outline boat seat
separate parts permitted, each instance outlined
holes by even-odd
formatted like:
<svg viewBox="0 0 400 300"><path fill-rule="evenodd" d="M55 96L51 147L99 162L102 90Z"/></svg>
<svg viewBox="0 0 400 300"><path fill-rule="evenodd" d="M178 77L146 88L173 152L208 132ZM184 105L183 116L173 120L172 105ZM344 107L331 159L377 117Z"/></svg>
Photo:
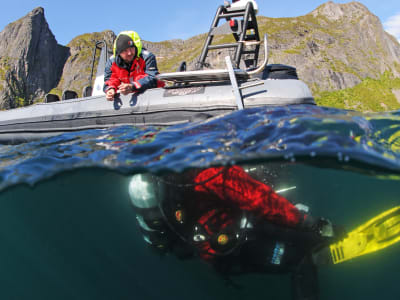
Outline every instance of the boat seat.
<svg viewBox="0 0 400 300"><path fill-rule="evenodd" d="M216 69L214 70L209 70L187 71L181 72L165 73L157 75L158 79L167 81L180 82L193 82L216 81L230 81L228 70L224 69ZM236 77L240 80L244 80L250 78L247 72L236 68L235 73Z"/></svg>
<svg viewBox="0 0 400 300"><path fill-rule="evenodd" d="M44 102L46 103L50 103L60 101L60 99L58 95L54 94L52 94L48 93L47 95L46 93L45 100Z"/></svg>
<svg viewBox="0 0 400 300"><path fill-rule="evenodd" d="M82 97L88 97L92 96L93 89L92 86L85 86L82 91Z"/></svg>
<svg viewBox="0 0 400 300"><path fill-rule="evenodd" d="M182 61L179 66L177 70L177 72L185 72L187 70L187 66L186 61Z"/></svg>
<svg viewBox="0 0 400 300"><path fill-rule="evenodd" d="M78 94L74 91L68 90L64 90L62 96L62 100L68 100L78 98Z"/></svg>

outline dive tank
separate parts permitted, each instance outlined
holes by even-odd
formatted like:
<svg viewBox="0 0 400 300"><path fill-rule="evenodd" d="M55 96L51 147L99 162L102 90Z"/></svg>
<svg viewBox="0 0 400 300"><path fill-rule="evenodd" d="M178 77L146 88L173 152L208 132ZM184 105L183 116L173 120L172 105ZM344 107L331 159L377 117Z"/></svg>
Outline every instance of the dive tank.
<svg viewBox="0 0 400 300"><path fill-rule="evenodd" d="M159 250L163 250L167 247L168 241L166 232L168 228L166 223L159 208L159 204L163 193L163 184L153 176L150 174L137 174L132 177L129 186L129 194L131 201L136 213L136 218L144 239L151 246Z"/></svg>

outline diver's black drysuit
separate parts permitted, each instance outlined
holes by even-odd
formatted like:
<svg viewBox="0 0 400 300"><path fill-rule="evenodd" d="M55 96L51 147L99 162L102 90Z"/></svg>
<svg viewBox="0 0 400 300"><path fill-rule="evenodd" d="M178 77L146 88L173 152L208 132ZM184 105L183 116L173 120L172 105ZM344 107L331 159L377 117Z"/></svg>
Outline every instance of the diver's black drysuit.
<svg viewBox="0 0 400 300"><path fill-rule="evenodd" d="M149 244L159 250L172 252L182 258L192 257L196 254L213 265L218 272L226 278L236 275L252 272L277 273L291 273L293 300L317 300L319 295L317 270L313 254L331 243L333 238L322 237L319 232L320 227L326 224L323 220L315 220L301 212L292 210L294 206L268 188L269 196L276 200L264 204L242 201L246 205L238 206L236 201L221 196L222 189L227 195L236 195L250 197L257 195L246 190L247 185L260 192L259 186L263 184L251 179L238 166L228 168L211 168L199 173L195 173L190 179L197 184L179 185L176 178L160 181L164 185L162 201L157 206L147 211L137 210L151 231L147 230L141 225L142 230ZM268 213L266 205L275 205L274 214L266 218L265 214L260 214L260 207ZM284 214L288 214L291 223L286 225L281 221L286 219ZM318 263L327 257L320 254ZM239 177L241 187L236 187L236 181ZM186 183L190 176L185 176ZM252 181L246 184L247 179ZM261 196L266 191L262 190Z"/></svg>

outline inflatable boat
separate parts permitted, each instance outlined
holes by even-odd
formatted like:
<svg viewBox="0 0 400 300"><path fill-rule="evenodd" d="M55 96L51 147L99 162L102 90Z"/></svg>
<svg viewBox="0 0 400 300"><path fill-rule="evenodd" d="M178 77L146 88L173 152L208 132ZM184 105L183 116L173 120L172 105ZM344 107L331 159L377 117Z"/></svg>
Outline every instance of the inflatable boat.
<svg viewBox="0 0 400 300"><path fill-rule="evenodd" d="M139 94L122 95L113 101L107 101L102 90L104 78L104 67L108 51L103 47L101 56L94 88L86 89L85 97L79 98L70 91L71 97L66 91L60 101L56 95L47 95L45 102L21 108L0 112L0 144L16 144L73 131L104 128L126 124L139 126L160 125L166 126L195 121L217 116L241 109L273 105L280 106L298 104L315 104L310 89L297 77L296 68L283 65L268 65L268 49L267 36L260 40L256 19L257 5L254 0L240 0L231 5L226 1L225 5L219 7L212 24L197 65L198 70L188 72L181 66L179 72L159 74L159 79L169 82L164 88L149 89ZM226 69L208 70L204 69L207 65L206 60L209 50L233 48L235 54L233 61L230 56L225 57ZM214 35L232 33L236 43L212 45ZM257 67L259 50L263 43L264 54L263 62ZM219 20L225 20L224 24L219 26ZM245 64L245 68L240 68L240 64Z"/></svg>

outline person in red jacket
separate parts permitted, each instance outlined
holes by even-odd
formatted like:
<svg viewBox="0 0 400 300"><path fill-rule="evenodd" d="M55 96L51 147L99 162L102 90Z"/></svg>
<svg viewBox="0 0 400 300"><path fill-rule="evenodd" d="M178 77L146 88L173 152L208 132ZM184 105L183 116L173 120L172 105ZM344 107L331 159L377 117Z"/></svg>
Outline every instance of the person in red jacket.
<svg viewBox="0 0 400 300"><path fill-rule="evenodd" d="M142 44L140 38L136 32L132 31L124 31L118 35L114 43L114 57L110 59L111 66L107 63L105 74L105 81L104 92L105 90L107 100L112 101L118 91L124 95L134 92L141 92L148 88L163 87L164 83L156 79L153 69L157 70L155 62L155 58L151 60L155 66L150 66L147 71L147 64L145 60L142 56Z"/></svg>

